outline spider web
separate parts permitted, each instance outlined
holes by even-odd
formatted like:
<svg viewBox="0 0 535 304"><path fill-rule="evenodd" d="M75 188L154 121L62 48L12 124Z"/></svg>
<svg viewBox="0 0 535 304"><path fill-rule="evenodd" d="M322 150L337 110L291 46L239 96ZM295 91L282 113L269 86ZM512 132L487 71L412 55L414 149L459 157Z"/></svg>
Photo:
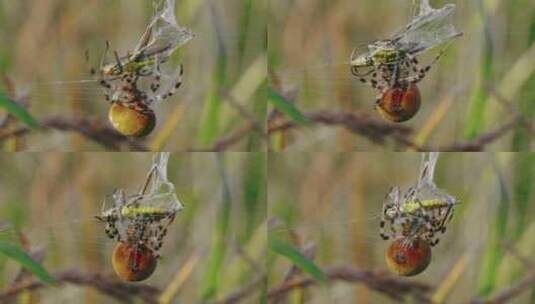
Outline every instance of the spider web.
<svg viewBox="0 0 535 304"><path fill-rule="evenodd" d="M175 8L175 0L164 0L154 2L154 6L156 7L156 12L149 25L144 35L136 47L136 51L140 51L143 47L145 52L150 54L159 50L165 49L165 51L159 53L160 59L163 60L167 59L175 50L189 42L194 36L193 32L189 29L178 25L174 10ZM146 33L150 38L148 42L143 41Z"/></svg>
<svg viewBox="0 0 535 304"><path fill-rule="evenodd" d="M445 202L449 205L455 205L457 200L442 189L438 188L434 181L434 173L437 162L439 156L439 152L431 152L429 153L423 153L422 156L419 178L415 187L414 188L415 190L414 197L408 197L405 201L417 199L422 200L438 199L442 202Z"/></svg>
<svg viewBox="0 0 535 304"><path fill-rule="evenodd" d="M462 35L462 33L456 29L451 20L456 7L455 4L447 4L443 7L438 9L433 9L430 5L428 0L422 0L415 4L413 10L415 14L409 23L405 26L403 30L394 35L392 39L397 41L402 47L414 54L418 54Z"/></svg>

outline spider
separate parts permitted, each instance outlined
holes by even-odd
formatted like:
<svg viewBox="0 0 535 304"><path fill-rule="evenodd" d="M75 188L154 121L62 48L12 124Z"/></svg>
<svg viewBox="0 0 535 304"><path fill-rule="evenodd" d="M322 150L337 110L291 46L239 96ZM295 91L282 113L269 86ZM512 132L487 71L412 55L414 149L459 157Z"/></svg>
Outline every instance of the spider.
<svg viewBox="0 0 535 304"><path fill-rule="evenodd" d="M446 224L453 218L453 208L456 203L441 198L421 199L418 196L419 188L411 187L403 197L400 197L399 188L396 187L390 191L383 205L380 223L380 236L384 240L404 238L409 242L417 239L421 239L427 242L431 246L435 246L439 243L439 239L436 233L445 233L446 229ZM386 232L387 223L390 231Z"/></svg>
<svg viewBox="0 0 535 304"><path fill-rule="evenodd" d="M416 84L423 80L430 69L440 58L444 52L443 49L430 64L424 67L420 67L417 58L406 52L389 47L384 50L376 50L377 54L369 55L369 61L365 64L373 67L367 73L360 73L359 69L360 65L353 65L350 70L354 76L358 77L359 81L375 89L378 93L374 104L377 111L386 119L395 122L403 122L409 120L417 114L420 108L421 100L420 92Z"/></svg>
<svg viewBox="0 0 535 304"><path fill-rule="evenodd" d="M362 81L381 91L386 87L394 88L399 86L403 87L410 83L416 83L422 80L435 62L442 56L444 48L439 54L435 60L426 67L420 68L416 56L421 53L461 36L462 32L457 31L450 21L456 5L448 4L439 9L433 9L429 7L420 11L404 28L389 39L375 41L367 46L367 52L358 55L357 48L353 51L350 58L351 72ZM372 68L365 74L360 73L359 68ZM410 70L417 75L410 76ZM381 79L376 81L379 72ZM371 79L365 78L371 74Z"/></svg>
<svg viewBox="0 0 535 304"><path fill-rule="evenodd" d="M162 59L157 56L166 50L166 48L147 54L142 51L135 53L138 55L129 55L121 58L114 50L115 62L110 64L105 64L105 60L110 48L108 41L100 64L98 81L101 86L105 88L105 97L107 101L128 104L137 104L141 103L148 106L155 102L167 99L175 94L182 84L183 68L183 64L179 65L177 77L173 84L168 91L160 93L162 76L160 65L165 62L165 58ZM151 94L148 94L138 86L141 78L150 78L152 81L150 85ZM97 73L93 68L91 72L93 75Z"/></svg>
<svg viewBox="0 0 535 304"><path fill-rule="evenodd" d="M443 50L436 56L432 62L425 66L421 67L416 57L404 52L390 49L383 51L391 55L381 55L382 60L376 62L374 61L370 62L373 68L365 73L360 73L358 69L359 67L354 64L351 68L351 73L362 83L371 87L379 92L376 104L389 88L397 88L406 89L409 85L418 83L423 80L434 64L441 58L445 51ZM393 59L385 59L385 58L393 57ZM352 57L356 56L353 53Z"/></svg>
<svg viewBox="0 0 535 304"><path fill-rule="evenodd" d="M127 196L123 190L116 190L112 197L115 203L115 207L102 212L101 216L95 216L98 220L105 223L105 232L108 237L122 243L130 244L140 248L144 246L150 249L155 253L162 247L163 240L167 233L168 226L173 222L176 214L181 208L173 208L167 209L156 207L141 206L142 201L147 198L147 189L149 185L155 177L157 167L153 167L149 173L146 182L138 194Z"/></svg>
<svg viewBox="0 0 535 304"><path fill-rule="evenodd" d="M184 71L182 63L178 68L177 77L166 90L162 91L162 79L167 76L161 74L160 65L168 59L164 56L158 56L166 50L166 47L149 53L142 50L121 58L116 51L114 52L115 62L108 64L104 63L110 48L108 41L101 62L99 70L98 82L105 90L105 99L110 102L109 119L115 129L125 136L142 137L150 134L156 124L156 117L152 108L153 103L165 100L174 95L181 86ZM96 70L91 68L91 74L97 74ZM141 88L149 83L148 88Z"/></svg>
<svg viewBox="0 0 535 304"><path fill-rule="evenodd" d="M351 55L350 60L351 73L363 83L372 87L379 92L375 102L375 109L385 118L394 122L401 122L409 120L418 112L421 102L420 93L416 84L423 80L431 68L443 55L445 48L441 50L437 57L427 66L421 67L416 56L428 50L461 36L462 32L457 31L450 20L455 8L454 4L448 4L438 10L427 6L416 15L412 19L402 30L388 39L375 41L367 46L367 51L359 54L356 47ZM361 68L369 68L365 73L360 72Z"/></svg>

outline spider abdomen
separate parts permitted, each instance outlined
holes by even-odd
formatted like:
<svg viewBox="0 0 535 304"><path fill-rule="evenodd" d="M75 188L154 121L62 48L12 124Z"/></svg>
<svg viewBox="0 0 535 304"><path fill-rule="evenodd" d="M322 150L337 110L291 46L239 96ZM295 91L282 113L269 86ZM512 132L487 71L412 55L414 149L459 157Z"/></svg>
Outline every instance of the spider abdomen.
<svg viewBox="0 0 535 304"><path fill-rule="evenodd" d="M389 88L384 91L376 106L377 111L386 119L393 122L404 122L414 117L419 110L421 102L421 98L419 89L415 84L411 84L406 88L395 87L393 88Z"/></svg>
<svg viewBox="0 0 535 304"><path fill-rule="evenodd" d="M155 270L157 265L157 256L154 251L142 244L135 244L119 242L115 247L113 252L112 259L113 268L119 277L127 281L141 281L150 277Z"/></svg>
<svg viewBox="0 0 535 304"><path fill-rule="evenodd" d="M393 242L392 242L385 253L385 257L386 263L390 271L402 276L413 276L422 272L427 268L431 261L431 248L428 242L419 238L412 239L410 238L399 238Z"/></svg>
<svg viewBox="0 0 535 304"><path fill-rule="evenodd" d="M137 102L127 103L116 102L111 105L108 116L110 122L114 128L116 130L124 136L143 137L151 133L156 124L156 117L153 110L142 103Z"/></svg>

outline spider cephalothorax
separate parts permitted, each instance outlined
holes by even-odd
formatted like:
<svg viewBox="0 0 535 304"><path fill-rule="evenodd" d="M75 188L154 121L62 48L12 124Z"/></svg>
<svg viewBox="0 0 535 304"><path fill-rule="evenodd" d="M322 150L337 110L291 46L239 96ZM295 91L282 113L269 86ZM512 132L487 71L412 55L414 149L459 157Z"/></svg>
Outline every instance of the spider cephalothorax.
<svg viewBox="0 0 535 304"><path fill-rule="evenodd" d="M148 205L151 200L155 200L147 190L150 184L154 182L157 168L153 167L147 177L147 180L138 194L128 195L122 190L116 190L111 197L106 199L113 201L113 207L102 211L101 215L95 217L105 224L105 232L108 237L122 243L129 244L133 246L144 246L156 252L161 248L163 240L167 233L167 228L174 220L177 212L182 209L180 205L170 204L168 208L161 206L152 206ZM168 200L172 200L175 196L170 192L164 193L165 197L157 197L163 204ZM174 191L174 187L170 186L166 186L170 191Z"/></svg>

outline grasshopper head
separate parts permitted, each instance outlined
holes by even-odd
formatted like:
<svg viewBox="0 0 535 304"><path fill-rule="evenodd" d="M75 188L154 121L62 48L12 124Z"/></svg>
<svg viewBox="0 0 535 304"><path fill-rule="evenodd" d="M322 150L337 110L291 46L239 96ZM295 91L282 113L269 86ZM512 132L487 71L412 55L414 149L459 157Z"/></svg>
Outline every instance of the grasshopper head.
<svg viewBox="0 0 535 304"><path fill-rule="evenodd" d="M110 76L117 76L121 74L121 70L119 66L118 65L114 63L115 64L110 64L103 66L101 70L102 74Z"/></svg>
<svg viewBox="0 0 535 304"><path fill-rule="evenodd" d="M350 65L356 67L368 67L373 65L373 62L372 57L367 54L365 54L358 56L358 57L351 60Z"/></svg>

